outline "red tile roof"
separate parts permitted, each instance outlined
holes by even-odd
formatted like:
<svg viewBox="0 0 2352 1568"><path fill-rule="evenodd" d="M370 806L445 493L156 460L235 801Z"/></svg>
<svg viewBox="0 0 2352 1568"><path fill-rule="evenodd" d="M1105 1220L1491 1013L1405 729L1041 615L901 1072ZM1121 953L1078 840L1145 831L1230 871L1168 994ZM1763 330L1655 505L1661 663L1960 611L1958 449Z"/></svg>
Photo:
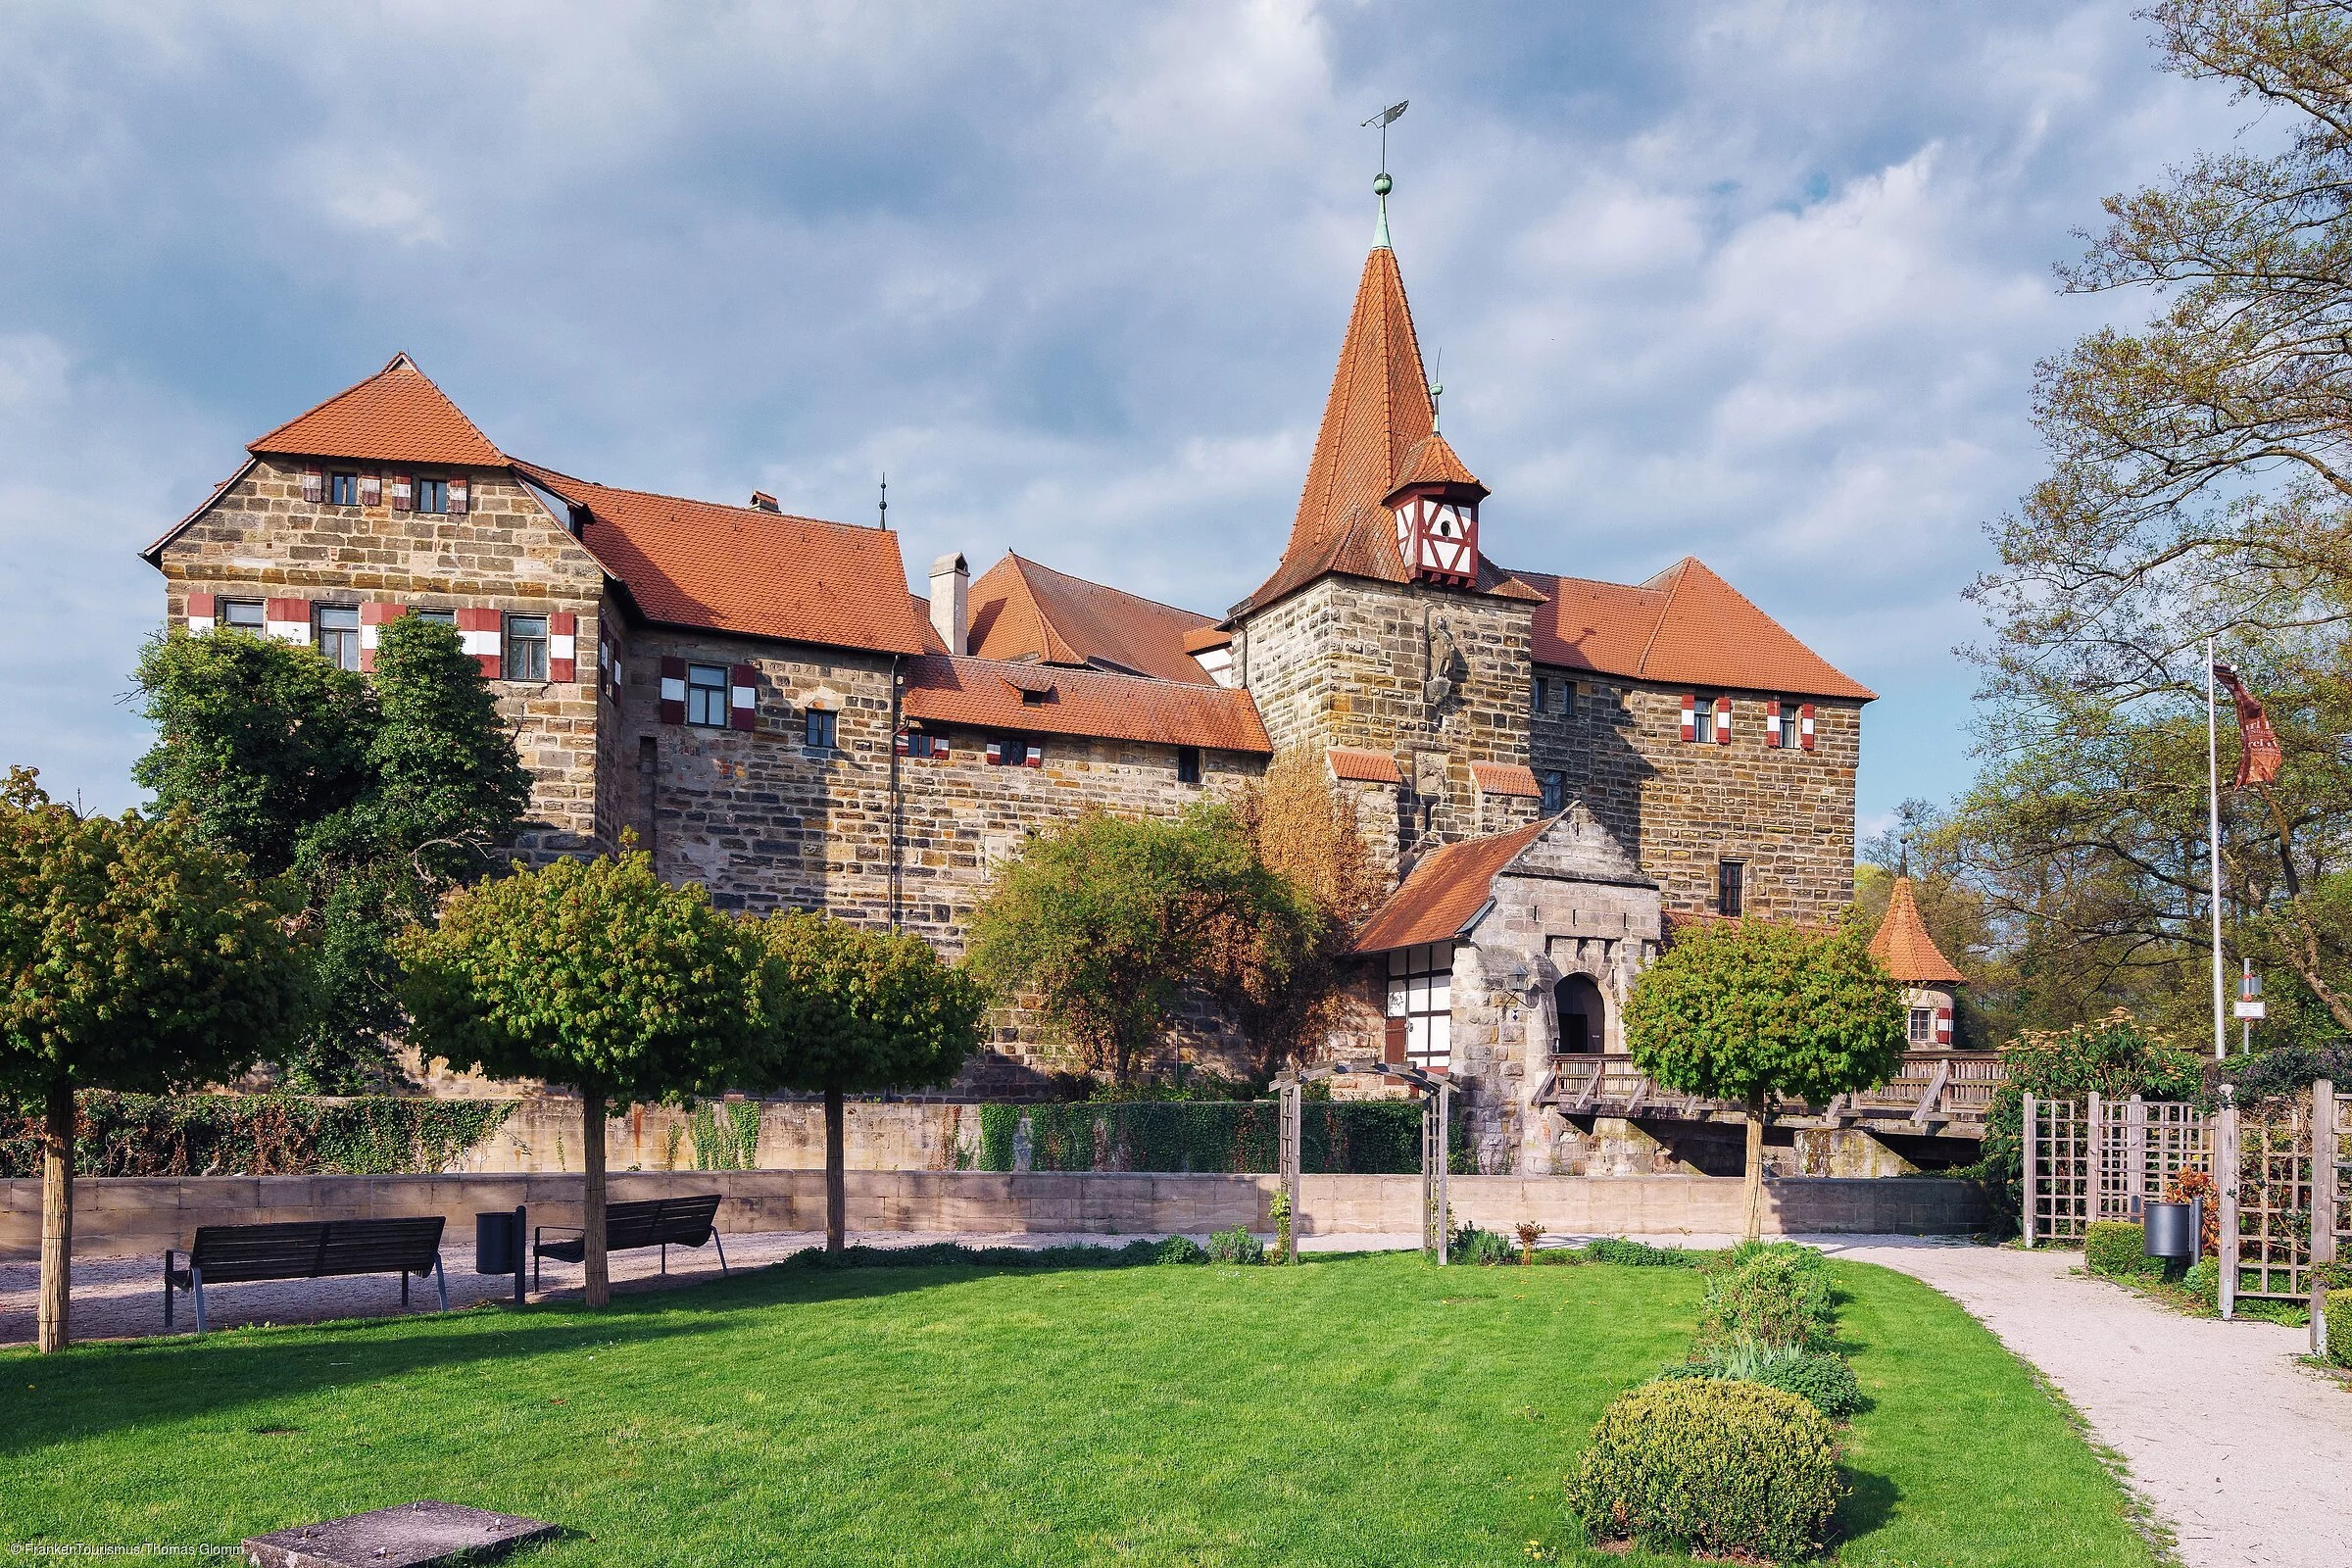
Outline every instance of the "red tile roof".
<svg viewBox="0 0 2352 1568"><path fill-rule="evenodd" d="M1399 785L1404 781L1396 759L1386 754L1346 748L1329 748L1327 752L1327 760L1335 778L1342 780Z"/></svg>
<svg viewBox="0 0 2352 1568"><path fill-rule="evenodd" d="M1542 592L1546 602L1536 610L1531 654L1534 662L1663 684L1684 684L1870 701L1877 695L1829 664L1695 558L1687 557L1642 584L1632 586L1530 572L1515 575Z"/></svg>
<svg viewBox="0 0 2352 1568"><path fill-rule="evenodd" d="M988 659L1032 659L1054 664L1092 665L1196 684L1211 683L1188 650L1188 638L1214 623L1214 617L1173 607L1052 569L1009 553L971 585L969 653Z"/></svg>
<svg viewBox="0 0 2352 1568"><path fill-rule="evenodd" d="M905 655L923 653L925 624L908 590L897 534L885 530L603 486L518 461L514 466L564 500L588 511L580 539L626 586L640 611L654 621L750 636Z"/></svg>
<svg viewBox="0 0 2352 1568"><path fill-rule="evenodd" d="M1556 819L1547 817L1515 830L1450 844L1430 852L1356 934L1352 946L1357 953L1378 953L1417 944L1452 939L1491 896L1493 879L1535 841Z"/></svg>
<svg viewBox="0 0 2352 1568"><path fill-rule="evenodd" d="M1383 504L1409 475L1468 484L1478 483L1435 430L1435 413L1394 252L1383 245L1367 258L1290 539L1276 570L1235 612L1262 607L1331 572L1403 583L1412 577L1396 546L1394 517ZM1478 591L1530 601L1540 597L1481 558Z"/></svg>
<svg viewBox="0 0 2352 1568"><path fill-rule="evenodd" d="M249 443L251 452L387 462L484 467L507 466L508 460L405 353L396 355L381 371Z"/></svg>
<svg viewBox="0 0 2352 1568"><path fill-rule="evenodd" d="M1193 746L1262 756L1273 750L1252 701L1247 692L1188 682L1175 682L1079 667L1045 667L1032 662L929 655L911 661L903 707L907 717L929 724Z"/></svg>
<svg viewBox="0 0 2352 1568"><path fill-rule="evenodd" d="M1525 764L1473 761L1469 766L1475 783L1484 794L1507 797L1541 799L1542 790L1531 768Z"/></svg>
<svg viewBox="0 0 2352 1568"><path fill-rule="evenodd" d="M1199 627L1185 636L1182 646L1187 654L1195 655L1232 646L1233 634L1225 628L1212 622Z"/></svg>
<svg viewBox="0 0 2352 1568"><path fill-rule="evenodd" d="M1917 984L1962 984L1966 979L1949 961L1933 941L1918 910L1909 876L1898 876L1891 889L1887 910L1869 948L1894 980Z"/></svg>

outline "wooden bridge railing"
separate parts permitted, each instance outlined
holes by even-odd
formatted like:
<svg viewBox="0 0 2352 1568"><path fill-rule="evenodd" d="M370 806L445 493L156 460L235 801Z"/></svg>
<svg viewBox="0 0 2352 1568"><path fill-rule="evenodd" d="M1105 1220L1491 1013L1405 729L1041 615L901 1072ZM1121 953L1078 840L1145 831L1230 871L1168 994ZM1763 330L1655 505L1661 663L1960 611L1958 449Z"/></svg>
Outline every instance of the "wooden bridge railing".
<svg viewBox="0 0 2352 1568"><path fill-rule="evenodd" d="M1828 1125L1860 1122L1897 1131L1897 1124L1969 1136L1978 1135L2006 1068L1995 1053L1921 1052L1907 1054L1898 1072L1886 1084L1816 1107L1786 1100L1775 1108L1776 1120ZM1738 1102L1709 1101L1661 1088L1622 1054L1582 1054L1550 1056L1547 1075L1535 1100L1569 1113L1703 1119L1741 1112Z"/></svg>

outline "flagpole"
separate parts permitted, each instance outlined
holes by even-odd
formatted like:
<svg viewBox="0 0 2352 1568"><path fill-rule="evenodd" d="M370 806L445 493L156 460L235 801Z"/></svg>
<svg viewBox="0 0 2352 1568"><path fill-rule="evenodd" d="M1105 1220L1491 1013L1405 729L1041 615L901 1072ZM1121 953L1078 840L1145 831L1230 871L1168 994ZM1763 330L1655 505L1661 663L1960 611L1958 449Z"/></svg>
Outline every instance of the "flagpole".
<svg viewBox="0 0 2352 1568"><path fill-rule="evenodd" d="M2220 854L2220 820L2218 799L2218 748L2215 680L2216 639L2209 634L2206 657L2209 782L2209 861L2211 880L2211 947L2214 1045L2216 1059L2226 1059L2225 984L2222 943L2222 906L2223 886Z"/></svg>

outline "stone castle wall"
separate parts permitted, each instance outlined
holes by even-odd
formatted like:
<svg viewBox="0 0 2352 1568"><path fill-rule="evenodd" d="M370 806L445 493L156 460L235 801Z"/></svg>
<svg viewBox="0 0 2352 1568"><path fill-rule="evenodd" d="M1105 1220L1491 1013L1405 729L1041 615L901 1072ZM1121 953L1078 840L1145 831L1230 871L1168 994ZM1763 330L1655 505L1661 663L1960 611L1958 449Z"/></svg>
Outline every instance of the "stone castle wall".
<svg viewBox="0 0 2352 1568"><path fill-rule="evenodd" d="M594 842L597 787L594 645L603 593L603 568L521 486L486 472L469 473L469 512L456 514L394 512L388 505L340 507L302 499L302 466L262 459L161 553L171 624L184 626L189 593L206 592L231 599L295 598L332 606L386 602L420 609L487 608L532 615L568 612L578 615L579 680L570 683L492 681L492 690L534 780L528 818L517 847L529 858L578 852ZM457 477L460 470L425 467L420 471Z"/></svg>

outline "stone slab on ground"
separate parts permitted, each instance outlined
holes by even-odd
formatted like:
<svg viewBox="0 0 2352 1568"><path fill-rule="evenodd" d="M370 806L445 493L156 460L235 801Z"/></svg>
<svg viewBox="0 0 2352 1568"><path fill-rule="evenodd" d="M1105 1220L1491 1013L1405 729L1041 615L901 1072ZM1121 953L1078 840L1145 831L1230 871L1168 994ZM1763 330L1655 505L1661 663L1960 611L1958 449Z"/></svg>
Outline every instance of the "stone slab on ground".
<svg viewBox="0 0 2352 1568"><path fill-rule="evenodd" d="M556 1537L560 1527L540 1521L430 1500L387 1508L247 1539L241 1544L250 1568L430 1568L491 1561L523 1543Z"/></svg>
<svg viewBox="0 0 2352 1568"><path fill-rule="evenodd" d="M1834 1238L1818 1242L1834 1256L1882 1265L1911 1275L1953 1298L2018 1354L2041 1370L2086 1419L2097 1438L2124 1457L2131 1481L2175 1533L2187 1568L2342 1568L2352 1561L2352 1392L2296 1361L2308 1344L2305 1330L2250 1321L2224 1322L2183 1316L2081 1271L2081 1254L1933 1243L1899 1238Z"/></svg>

